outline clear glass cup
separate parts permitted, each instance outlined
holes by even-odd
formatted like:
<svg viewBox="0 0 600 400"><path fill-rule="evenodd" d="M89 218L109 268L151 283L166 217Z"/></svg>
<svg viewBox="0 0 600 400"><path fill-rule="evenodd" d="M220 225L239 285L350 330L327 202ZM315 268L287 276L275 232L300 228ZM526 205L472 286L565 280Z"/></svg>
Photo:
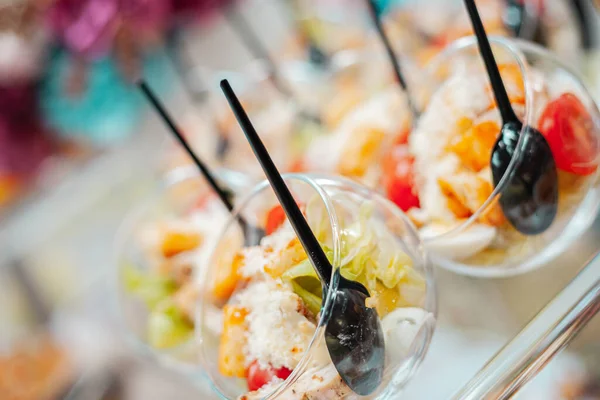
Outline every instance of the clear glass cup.
<svg viewBox="0 0 600 400"><path fill-rule="evenodd" d="M189 374L198 374L197 361L198 344L193 336L193 311L186 308L193 308L196 273L201 270L214 242L212 238L218 234L219 224L227 220L227 211L213 195L204 178L200 176L196 167L180 167L169 172L144 203L135 206L122 222L115 239L115 279L118 309L124 329L128 335L131 343L142 353L152 356L162 363ZM174 309L178 329L174 328L171 343L161 343L156 339L152 339L152 331L157 329L156 320L160 326L161 319L151 319L161 315L157 310L178 298L182 300ZM176 248L177 254L164 256L164 246L167 241L166 232L174 232L192 235L200 234L202 239L194 248ZM246 192L249 187L249 182L246 176L232 171L220 170L217 176L236 196ZM191 316L181 319L184 308ZM178 260L182 263L171 268L168 263L178 264ZM185 298L186 292L191 298Z"/></svg>
<svg viewBox="0 0 600 400"><path fill-rule="evenodd" d="M415 165L422 210L408 213L420 221L420 233L435 264L458 273L479 277L496 277L518 275L546 265L586 231L597 213L600 202L598 187L598 166L600 154L600 112L581 79L557 57L540 46L524 41L491 37L492 46L514 109L524 125L536 127L548 140L558 167L559 200L557 217L545 232L531 236L520 234L505 220L498 202L518 165L528 162L526 143L521 135L513 158L497 188L492 186L488 160L498 132L497 125L501 124L474 37L468 37L455 42L430 62L426 70L430 77L429 101L410 139L411 152L416 158ZM452 163L440 170L443 161ZM494 128L485 132L485 126ZM418 215L423 209L426 215Z"/></svg>
<svg viewBox="0 0 600 400"><path fill-rule="evenodd" d="M345 275L345 268L366 248L384 253L382 249L398 249L410 258L412 268L404 281L388 290L399 296L387 304L389 309L379 308L386 302L376 303L380 312L391 312L381 318L383 329L401 329L393 341L386 335L386 361L383 383L371 398L387 398L400 390L416 371L428 348L435 325L437 305L433 273L413 225L400 210L387 200L369 189L344 178L321 175L285 174L284 178L295 198L303 208L310 226L325 249L329 249L335 276L339 270ZM249 391L245 379L221 375L220 363L231 358L227 353L224 359L218 348L229 344L229 339L224 339L221 332L211 329L210 321L224 306L244 293L247 282L239 281L228 301L216 295L214 283L243 247L243 233L237 221L239 215L251 225L265 226L265 215L278 203L268 183L264 182L257 186L237 208L224 230L203 278L198 315L198 337L202 344L201 351L202 365L218 394L227 399L235 399ZM324 348L324 333L332 305L332 297L338 281L332 276L330 290L324 294L323 306L314 323L314 330L305 348L300 347L301 357L288 378L255 398L273 399L293 390L301 392L302 383L326 369L338 377ZM378 226L376 235L356 246L350 246L349 236L367 208L370 212L370 222ZM352 397L350 391L335 385L339 398ZM377 280L376 298L383 299L381 282ZM277 346L276 341L286 341L285 337L270 338L269 345ZM259 245L258 240L252 240L250 245ZM370 248L368 243L374 244L377 249ZM266 240L277 240L267 236L262 243ZM397 320L393 320L396 311Z"/></svg>
<svg viewBox="0 0 600 400"><path fill-rule="evenodd" d="M413 56L416 60L427 61L447 44L457 39L471 34L471 27L462 0L411 0L389 1L377 1L384 10L384 17L389 34L395 47L403 54ZM538 0L522 0L522 24L517 36L513 30L511 21L515 19L515 10L507 8L507 2L500 0L478 0L477 3L488 33L515 36L528 40L536 40L562 55L571 58L579 53L582 47L576 19L571 6L567 1L561 0L546 2L541 7ZM364 0L300 0L300 17L319 43L332 54L343 50L369 47L377 37L369 37L367 27L372 24Z"/></svg>

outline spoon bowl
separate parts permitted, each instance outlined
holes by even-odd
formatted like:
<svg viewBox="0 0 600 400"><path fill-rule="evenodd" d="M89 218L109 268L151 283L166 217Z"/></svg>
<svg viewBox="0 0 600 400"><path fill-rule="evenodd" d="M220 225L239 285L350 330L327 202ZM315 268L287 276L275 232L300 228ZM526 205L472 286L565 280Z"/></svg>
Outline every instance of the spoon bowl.
<svg viewBox="0 0 600 400"><path fill-rule="evenodd" d="M342 277L339 288L336 293L330 319L325 331L325 339L331 358L342 378L355 393L366 396L376 391L383 379L385 352L385 343L379 317L375 309L366 307L366 301L369 296L360 288L353 288L352 282Z"/></svg>
<svg viewBox="0 0 600 400"><path fill-rule="evenodd" d="M522 124L515 122L510 122L504 125L492 152L491 162L494 185L498 186L504 176L516 152L522 130L524 137L522 143L522 158L518 165L513 169L509 177L509 183L499 201L506 217L517 230L526 235L539 235L548 229L556 217L558 210L558 178L556 166L550 147L540 131L530 126L523 128Z"/></svg>

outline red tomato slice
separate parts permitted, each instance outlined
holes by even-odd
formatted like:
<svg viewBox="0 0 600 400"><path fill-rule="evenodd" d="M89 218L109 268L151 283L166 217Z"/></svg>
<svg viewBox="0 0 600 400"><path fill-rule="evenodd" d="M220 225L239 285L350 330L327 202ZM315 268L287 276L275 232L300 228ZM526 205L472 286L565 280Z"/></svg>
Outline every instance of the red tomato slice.
<svg viewBox="0 0 600 400"><path fill-rule="evenodd" d="M558 168L565 171L579 175L588 175L596 172L598 165L598 137L593 120L580 100L573 93L565 93L547 105L539 121L539 129L546 138L552 151Z"/></svg>
<svg viewBox="0 0 600 400"><path fill-rule="evenodd" d="M420 207L420 204L414 180L414 174L413 169L414 161L414 157L410 155L406 146L398 146L392 150L383 163L383 171L386 193L389 199L397 205L401 210L406 211L415 207Z"/></svg>
<svg viewBox="0 0 600 400"><path fill-rule="evenodd" d="M269 235L276 231L284 222L286 218L286 215L281 205L276 205L268 212L265 227L265 231L267 235Z"/></svg>
<svg viewBox="0 0 600 400"><path fill-rule="evenodd" d="M264 386L269 383L276 377L285 380L290 375L292 371L290 369L283 367L277 369L270 367L266 369L261 368L258 361L254 361L248 368L247 377L247 381L248 387L250 391L254 391L258 390Z"/></svg>

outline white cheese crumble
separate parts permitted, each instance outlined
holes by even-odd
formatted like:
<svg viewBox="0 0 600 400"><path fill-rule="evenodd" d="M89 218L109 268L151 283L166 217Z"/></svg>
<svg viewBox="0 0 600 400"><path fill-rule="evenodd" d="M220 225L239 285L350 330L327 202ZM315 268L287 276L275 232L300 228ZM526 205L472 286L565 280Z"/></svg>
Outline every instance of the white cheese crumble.
<svg viewBox="0 0 600 400"><path fill-rule="evenodd" d="M282 251L286 249L290 243L296 238L296 234L287 220L279 229L270 235L264 237L261 241L260 246L245 247L242 251L242 255L244 256L244 260L240 270L241 275L248 278L264 275L266 267L280 261Z"/></svg>
<svg viewBox="0 0 600 400"><path fill-rule="evenodd" d="M268 279L263 281L254 281L244 290L235 296L234 302L242 305L249 310L246 320L248 325L247 338L247 344L245 350L246 359L249 364L257 360L263 369L269 366L276 368L284 367L293 369L297 366L308 347L315 331L316 326L301 313L302 307L301 298L279 280Z"/></svg>

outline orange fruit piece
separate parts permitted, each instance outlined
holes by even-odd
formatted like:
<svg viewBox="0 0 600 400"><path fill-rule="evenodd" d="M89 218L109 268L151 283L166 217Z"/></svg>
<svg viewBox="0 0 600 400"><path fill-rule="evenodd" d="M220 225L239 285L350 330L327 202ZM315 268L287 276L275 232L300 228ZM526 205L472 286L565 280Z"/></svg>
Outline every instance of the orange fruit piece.
<svg viewBox="0 0 600 400"><path fill-rule="evenodd" d="M438 178L438 184L443 194L447 199L447 204L450 211L459 219L469 218L472 214L468 207L466 206L466 202L464 197L454 189L453 185L448 181L442 178Z"/></svg>
<svg viewBox="0 0 600 400"><path fill-rule="evenodd" d="M338 172L343 175L351 177L362 177L366 172L369 166L373 164L380 152L381 145L385 137L385 133L380 129L371 127L364 129L359 128L349 141L349 145L344 152L338 166Z"/></svg>
<svg viewBox="0 0 600 400"><path fill-rule="evenodd" d="M450 151L454 152L461 160L466 167L473 171L478 172L489 165L491 154L498 135L500 131L500 126L492 121L487 121L474 126L459 137L457 141L450 146Z"/></svg>
<svg viewBox="0 0 600 400"><path fill-rule="evenodd" d="M242 266L245 259L244 255L240 253L237 253L231 262L221 262L216 271L212 285L212 293L215 299L221 301L227 301L233 293L237 286L241 280L240 272L239 271Z"/></svg>
<svg viewBox="0 0 600 400"><path fill-rule="evenodd" d="M178 232L170 231L164 235L161 247L162 254L167 258L170 258L178 254L195 249L201 244L201 237L198 233L184 232Z"/></svg>
<svg viewBox="0 0 600 400"><path fill-rule="evenodd" d="M246 374L244 348L246 344L246 332L247 328L245 319L248 314L247 310L240 306L228 305L223 308L223 329L219 345L218 358L218 365L219 371L223 376L244 378Z"/></svg>

